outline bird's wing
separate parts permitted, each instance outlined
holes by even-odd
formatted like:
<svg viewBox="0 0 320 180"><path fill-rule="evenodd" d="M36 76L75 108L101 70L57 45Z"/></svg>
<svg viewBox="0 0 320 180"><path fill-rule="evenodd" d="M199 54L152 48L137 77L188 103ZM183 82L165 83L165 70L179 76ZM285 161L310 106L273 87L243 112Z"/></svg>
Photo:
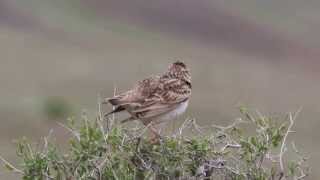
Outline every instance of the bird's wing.
<svg viewBox="0 0 320 180"><path fill-rule="evenodd" d="M145 103L141 103L141 106L134 108L131 112L138 115L136 116L139 118L148 118L156 116L165 113L174 109L182 102L188 100L191 94L191 90L187 83L178 79L162 79L160 84L159 82L159 86L153 94L151 94L149 98L145 99Z"/></svg>
<svg viewBox="0 0 320 180"><path fill-rule="evenodd" d="M140 81L130 90L122 93L111 98L107 98L105 101L115 106L120 106L125 105L127 106L131 104L135 107L140 105L140 104L145 102L145 99L149 98L154 92L158 86L159 82L159 78L160 77L156 76L154 77L150 77L141 81Z"/></svg>

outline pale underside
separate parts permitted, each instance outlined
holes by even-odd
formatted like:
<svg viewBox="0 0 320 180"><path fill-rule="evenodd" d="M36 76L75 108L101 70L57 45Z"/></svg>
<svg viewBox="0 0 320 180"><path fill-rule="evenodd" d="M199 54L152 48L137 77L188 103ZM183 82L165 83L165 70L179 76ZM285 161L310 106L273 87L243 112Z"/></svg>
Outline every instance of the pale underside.
<svg viewBox="0 0 320 180"><path fill-rule="evenodd" d="M141 119L141 120L144 124L148 124L150 121L157 130L160 135L161 133L166 126L169 121L173 121L175 120L181 115L185 112L188 106L189 100L188 100L179 104L173 109L167 112L157 116L146 119ZM148 123L145 123L146 122Z"/></svg>

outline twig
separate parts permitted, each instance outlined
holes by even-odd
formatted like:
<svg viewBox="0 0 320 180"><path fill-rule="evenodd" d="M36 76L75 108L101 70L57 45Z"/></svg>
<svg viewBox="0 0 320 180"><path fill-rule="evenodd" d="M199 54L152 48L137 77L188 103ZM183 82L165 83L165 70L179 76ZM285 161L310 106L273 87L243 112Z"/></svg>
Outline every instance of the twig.
<svg viewBox="0 0 320 180"><path fill-rule="evenodd" d="M289 132L290 134L291 129L293 126L294 122L292 118L292 114L290 112L289 117L290 123L287 130L285 134L281 145L279 157L280 169L283 174L284 170L284 166L283 157L284 153L286 150L286 142Z"/></svg>
<svg viewBox="0 0 320 180"><path fill-rule="evenodd" d="M293 117L292 113L289 113L289 119L290 123L286 132L283 139L280 150L279 158L280 168L282 176L280 176L280 180L281 180L283 176L284 178L285 179L286 179L283 175L284 169L284 163L283 156L286 150L286 144L287 138L289 134L289 133L293 132L292 130L293 124L294 126L294 121L301 110L301 107L295 114Z"/></svg>
<svg viewBox="0 0 320 180"><path fill-rule="evenodd" d="M114 123L115 119L115 113L112 113L112 118L110 119L109 117L107 120L107 127L108 131L110 131ZM117 89L116 85L114 85L113 96L116 96ZM112 111L116 110L114 109L117 107L113 105L112 107Z"/></svg>
<svg viewBox="0 0 320 180"><path fill-rule="evenodd" d="M99 93L98 95L98 118L97 122L99 127L104 139L105 143L107 143L107 137L109 133L108 133L106 137L106 133L103 125L103 117L101 107L101 97Z"/></svg>
<svg viewBox="0 0 320 180"><path fill-rule="evenodd" d="M5 159L1 156L0 155L0 159L4 164L6 166L8 166L6 167L16 173L22 174L23 176L24 172L23 171L17 168L13 165L10 163Z"/></svg>
<svg viewBox="0 0 320 180"><path fill-rule="evenodd" d="M219 129L223 131L225 131L229 129L234 128L236 125L244 123L248 123L248 122L243 120L240 118L236 119L235 119L233 123L227 126L221 126L213 124L211 126L214 128Z"/></svg>
<svg viewBox="0 0 320 180"><path fill-rule="evenodd" d="M191 119L191 121L192 125L196 131L203 135L204 134L201 129L204 129L202 127L197 124L196 119L192 118L194 119Z"/></svg>
<svg viewBox="0 0 320 180"><path fill-rule="evenodd" d="M151 127L152 123L147 124L149 125L143 127L141 131L143 132L141 132L137 135L133 135L135 136L129 140L131 140L135 139L140 138L145 134L147 130Z"/></svg>
<svg viewBox="0 0 320 180"><path fill-rule="evenodd" d="M229 144L229 143L225 145L221 150L221 152L223 152L228 148L241 148L241 145L239 144Z"/></svg>
<svg viewBox="0 0 320 180"><path fill-rule="evenodd" d="M75 138L76 137L79 142L80 140L80 134L72 129L63 124L59 122L57 122L57 124L64 128L70 132L71 132L72 136L73 134Z"/></svg>
<svg viewBox="0 0 320 180"><path fill-rule="evenodd" d="M97 101L98 109L98 117L100 121L103 121L103 119L101 107L101 96L102 95L98 94L98 101L97 99L98 103Z"/></svg>
<svg viewBox="0 0 320 180"><path fill-rule="evenodd" d="M90 139L89 134L89 121L87 116L87 112L84 110L82 113L82 119L84 120L85 124L86 132L87 140L89 140Z"/></svg>
<svg viewBox="0 0 320 180"><path fill-rule="evenodd" d="M98 170L99 174L100 173L102 169L105 165L105 163L109 160L108 155L106 155L102 162L95 168ZM92 178L94 176L95 170L92 170L91 174L90 175Z"/></svg>
<svg viewBox="0 0 320 180"><path fill-rule="evenodd" d="M182 124L176 133L174 133L174 135L176 138L178 133L181 138L184 129L187 128L192 120L193 119L187 118Z"/></svg>
<svg viewBox="0 0 320 180"><path fill-rule="evenodd" d="M303 155L297 148L294 142L292 142L292 147L295 152L300 158L299 162L298 163L298 167L297 167L300 173L300 176L296 177L294 177L294 180L298 180L303 179L308 176L309 173L305 171L308 171L309 170L307 166L307 169L302 168L303 164L308 158L303 156Z"/></svg>
<svg viewBox="0 0 320 180"><path fill-rule="evenodd" d="M299 180L303 179L308 176L308 173L307 175L301 167L298 167L299 170L301 175L300 176L295 178L295 180Z"/></svg>
<svg viewBox="0 0 320 180"><path fill-rule="evenodd" d="M43 152L46 153L48 152L48 148L49 142L48 141L50 138L53 132L53 128L52 130L51 128L47 136L45 138L44 136L44 141Z"/></svg>

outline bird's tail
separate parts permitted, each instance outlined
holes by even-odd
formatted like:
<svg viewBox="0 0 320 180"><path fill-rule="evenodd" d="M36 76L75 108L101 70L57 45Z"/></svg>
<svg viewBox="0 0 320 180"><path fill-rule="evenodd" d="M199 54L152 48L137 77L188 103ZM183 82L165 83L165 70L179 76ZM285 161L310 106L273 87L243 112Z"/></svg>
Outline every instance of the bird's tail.
<svg viewBox="0 0 320 180"><path fill-rule="evenodd" d="M127 103L122 102L120 98L118 97L114 97L112 98L106 98L103 102L103 104L105 104L109 103L117 108L115 108L115 109L110 112L109 112L105 114L104 113L104 117L106 117L112 114L126 110L126 108L125 107L129 104ZM123 123L133 120L137 119L136 118L132 117L132 116L128 118L121 121L121 123Z"/></svg>
<svg viewBox="0 0 320 180"><path fill-rule="evenodd" d="M103 115L106 117L114 113L120 112L125 110L126 109L122 106L119 106L113 110L112 111L105 114Z"/></svg>

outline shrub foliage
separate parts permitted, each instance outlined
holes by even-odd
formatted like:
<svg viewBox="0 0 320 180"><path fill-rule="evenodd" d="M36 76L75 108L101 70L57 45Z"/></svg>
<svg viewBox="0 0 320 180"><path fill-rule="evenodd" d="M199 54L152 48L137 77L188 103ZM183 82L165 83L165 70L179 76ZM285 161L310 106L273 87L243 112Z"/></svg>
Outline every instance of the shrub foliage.
<svg viewBox="0 0 320 180"><path fill-rule="evenodd" d="M187 179L248 180L275 180L290 179L294 180L305 179L308 175L308 168L306 164L306 158L299 152L295 146L288 146L287 137L292 131L291 129L294 122L295 114L290 114L281 122L257 113L252 113L241 107L242 118L237 119L229 126L222 126L212 125L204 127L199 126L194 119L188 119L170 136L162 137L159 143L154 144L149 141L145 134L145 127L128 127L120 124L107 128L103 124L107 124L100 115L94 120L89 120L85 115L77 124L75 119L70 118L67 125L63 125L72 135L69 140L69 146L67 152L62 152L49 138L45 136L43 145L34 146L24 138L17 143L17 154L23 164L18 168L1 157L4 164L9 170L21 174L23 180L55 179L60 180L97 179L116 180L155 179L159 180L176 179ZM287 154L293 155L288 161Z"/></svg>

